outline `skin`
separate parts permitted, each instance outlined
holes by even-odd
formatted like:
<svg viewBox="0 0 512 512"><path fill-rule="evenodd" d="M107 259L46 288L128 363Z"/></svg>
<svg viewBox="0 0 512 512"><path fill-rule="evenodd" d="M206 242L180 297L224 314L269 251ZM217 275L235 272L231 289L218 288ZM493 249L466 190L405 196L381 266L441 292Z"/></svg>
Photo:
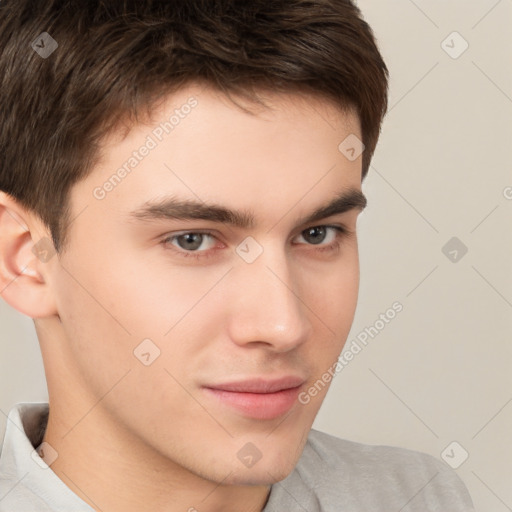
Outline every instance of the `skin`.
<svg viewBox="0 0 512 512"><path fill-rule="evenodd" d="M305 226L302 219L346 189L361 190L361 157L349 162L337 147L350 133L362 138L356 114L341 111L326 100L295 94L265 96L274 110L260 109L255 117L246 114L217 92L192 85L170 96L154 112L152 122L136 125L124 139L116 132L104 141L103 159L90 175L72 188L69 244L65 252L44 263L32 254L33 245L50 234L38 218L0 192L0 289L7 303L35 320L48 385L50 416L44 439L59 455L50 467L67 486L97 511L258 511L263 509L272 483L286 478L298 461L328 385L305 405L296 401L288 413L275 419L251 419L206 394L203 385L256 377L271 378L291 374L305 377L305 391L337 360L348 335L357 303L359 276L356 223L360 210L354 209ZM129 213L149 200L171 194L188 199L198 199L253 213L257 223L248 230L206 220L130 221ZM94 199L93 190L104 183L144 142L153 129L193 95L199 103L103 200ZM187 258L175 239L165 247L160 241L178 232L212 230L201 249L212 257ZM329 229L324 243L312 244L301 234L307 227L343 225L350 234L338 236L339 249L320 251L337 239ZM263 253L249 265L234 250L249 235L263 247ZM160 349L160 356L146 367L133 352L147 337ZM250 441L261 452L261 459L250 468L241 463L236 453Z"/></svg>

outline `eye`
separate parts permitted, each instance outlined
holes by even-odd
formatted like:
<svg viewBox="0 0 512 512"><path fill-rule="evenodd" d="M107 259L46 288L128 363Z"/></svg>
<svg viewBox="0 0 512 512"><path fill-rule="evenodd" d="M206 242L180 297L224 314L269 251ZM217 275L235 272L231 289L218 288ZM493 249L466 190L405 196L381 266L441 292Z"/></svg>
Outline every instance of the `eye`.
<svg viewBox="0 0 512 512"><path fill-rule="evenodd" d="M206 231L197 232L193 231L184 231L167 236L160 242L166 249L172 251L180 257L201 259L213 257L217 254L216 246L220 244L224 246L213 233ZM341 243L341 238L350 236L350 232L345 228L341 226L320 225L310 227L302 231L298 237L298 245L318 246L316 252L334 252L340 249Z"/></svg>
<svg viewBox="0 0 512 512"><path fill-rule="evenodd" d="M319 245L321 244L329 246L336 246L340 237L346 233L346 230L340 226L314 226L302 231L299 238L302 238L309 245Z"/></svg>
<svg viewBox="0 0 512 512"><path fill-rule="evenodd" d="M207 232L183 232L181 233L172 235L164 239L162 242L165 245L169 244L177 248L185 257L189 255L185 253L203 253L215 246L215 240L214 236Z"/></svg>

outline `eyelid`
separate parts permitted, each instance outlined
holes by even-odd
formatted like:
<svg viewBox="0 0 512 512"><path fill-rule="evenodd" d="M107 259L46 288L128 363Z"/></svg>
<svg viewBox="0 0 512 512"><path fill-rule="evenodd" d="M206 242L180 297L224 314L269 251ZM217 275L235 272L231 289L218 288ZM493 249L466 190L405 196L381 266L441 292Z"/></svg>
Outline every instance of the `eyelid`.
<svg viewBox="0 0 512 512"><path fill-rule="evenodd" d="M220 241L216 230L210 229L195 229L191 228L191 229L180 230L175 232L168 233L164 235L161 241L163 242L167 240L181 236L187 234L199 234L208 235L213 237ZM300 229L292 238L299 236L305 231L318 227L331 228L343 233L350 234L354 233L345 226L346 225L340 224L312 224Z"/></svg>

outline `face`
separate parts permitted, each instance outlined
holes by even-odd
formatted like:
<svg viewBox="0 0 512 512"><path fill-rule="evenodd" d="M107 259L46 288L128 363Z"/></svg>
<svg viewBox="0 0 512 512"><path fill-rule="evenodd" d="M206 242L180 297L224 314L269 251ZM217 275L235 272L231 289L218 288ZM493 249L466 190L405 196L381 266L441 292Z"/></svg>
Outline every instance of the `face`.
<svg viewBox="0 0 512 512"><path fill-rule="evenodd" d="M58 310L59 323L38 333L45 339L43 354L47 370L50 401L73 404L78 419L95 405L94 419L113 425L141 451L162 457L196 475L225 484L262 484L281 480L294 468L329 385L321 377L333 366L348 335L356 307L359 279L356 222L360 210L355 199L361 191L361 157L349 160L337 147L351 133L362 139L357 116L341 112L326 101L294 95L266 96L273 110L259 110L252 117L212 90L191 86L171 96L157 108L150 123L136 125L124 139L112 135L105 143L102 161L87 178L72 188L69 246L61 256L53 259L48 281ZM84 421L76 426L74 434L86 426Z"/></svg>

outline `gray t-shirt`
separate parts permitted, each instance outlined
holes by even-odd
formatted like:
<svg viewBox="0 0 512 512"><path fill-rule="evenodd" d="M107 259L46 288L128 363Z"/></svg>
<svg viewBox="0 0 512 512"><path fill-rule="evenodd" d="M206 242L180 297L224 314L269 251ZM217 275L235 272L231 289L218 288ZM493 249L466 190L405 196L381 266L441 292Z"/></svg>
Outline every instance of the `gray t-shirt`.
<svg viewBox="0 0 512 512"><path fill-rule="evenodd" d="M429 455L400 448L368 445L343 440L312 429L298 465L287 478L273 485L264 512L474 512L471 499L464 485L454 471L443 462ZM95 512L92 508L68 488L44 462L34 449L41 442L47 420L48 403L19 403L10 411L0 458L0 512Z"/></svg>

